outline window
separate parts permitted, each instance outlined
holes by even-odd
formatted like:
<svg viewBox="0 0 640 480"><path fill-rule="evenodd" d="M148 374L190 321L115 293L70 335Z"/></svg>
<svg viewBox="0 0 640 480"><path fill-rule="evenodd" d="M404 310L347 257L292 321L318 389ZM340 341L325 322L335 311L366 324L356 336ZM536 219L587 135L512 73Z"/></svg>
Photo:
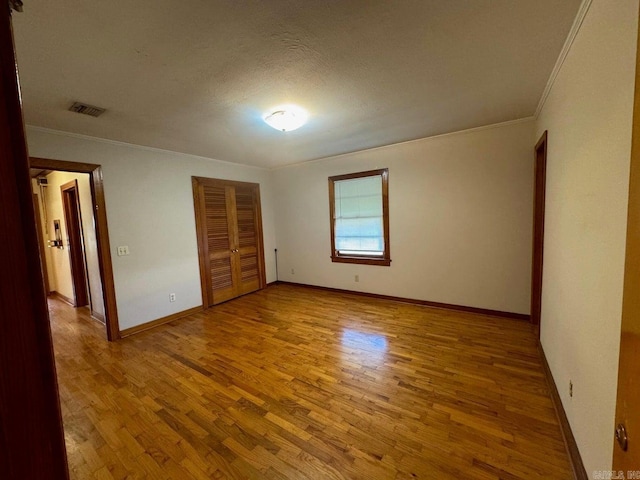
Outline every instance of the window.
<svg viewBox="0 0 640 480"><path fill-rule="evenodd" d="M329 192L331 223L331 242L332 252L331 257L333 262L352 263L390 266L388 198L388 168L372 171L329 177Z"/></svg>

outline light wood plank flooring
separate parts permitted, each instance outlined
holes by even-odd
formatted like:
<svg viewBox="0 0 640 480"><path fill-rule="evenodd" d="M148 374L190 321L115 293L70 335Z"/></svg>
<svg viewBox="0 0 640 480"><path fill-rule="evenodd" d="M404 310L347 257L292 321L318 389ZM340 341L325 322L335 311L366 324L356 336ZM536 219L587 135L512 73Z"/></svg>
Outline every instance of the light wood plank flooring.
<svg viewBox="0 0 640 480"><path fill-rule="evenodd" d="M522 321L468 314L286 285L277 285L115 343L107 343L99 325L81 309L77 311L57 300L49 301L71 477L75 479L123 479L127 478L178 479L246 478L297 479L566 479L572 476L530 325Z"/></svg>

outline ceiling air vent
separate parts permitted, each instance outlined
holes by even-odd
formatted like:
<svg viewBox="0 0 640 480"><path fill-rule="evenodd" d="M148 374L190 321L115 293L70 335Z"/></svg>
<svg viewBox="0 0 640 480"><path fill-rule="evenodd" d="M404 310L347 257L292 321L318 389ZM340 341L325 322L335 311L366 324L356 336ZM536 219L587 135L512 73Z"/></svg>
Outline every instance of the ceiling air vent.
<svg viewBox="0 0 640 480"><path fill-rule="evenodd" d="M98 107L86 104L79 102L74 102L72 106L68 109L70 111L91 116L98 117L106 111L105 109Z"/></svg>

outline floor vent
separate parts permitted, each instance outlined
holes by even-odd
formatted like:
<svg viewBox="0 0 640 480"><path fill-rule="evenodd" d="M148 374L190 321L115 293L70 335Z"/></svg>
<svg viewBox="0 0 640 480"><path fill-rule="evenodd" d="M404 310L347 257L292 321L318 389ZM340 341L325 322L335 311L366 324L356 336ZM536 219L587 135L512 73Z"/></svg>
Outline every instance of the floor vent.
<svg viewBox="0 0 640 480"><path fill-rule="evenodd" d="M72 106L69 109L69 111L87 115L94 117L98 117L103 114L106 110L102 108L86 104L79 102L74 102Z"/></svg>

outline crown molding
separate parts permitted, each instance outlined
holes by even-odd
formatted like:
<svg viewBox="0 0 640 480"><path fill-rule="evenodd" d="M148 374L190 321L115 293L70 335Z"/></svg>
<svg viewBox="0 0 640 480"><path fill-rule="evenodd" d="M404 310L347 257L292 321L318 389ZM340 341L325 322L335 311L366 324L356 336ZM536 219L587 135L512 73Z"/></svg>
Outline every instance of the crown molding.
<svg viewBox="0 0 640 480"><path fill-rule="evenodd" d="M592 3L592 0L583 0L570 31L557 60L546 85L539 102L534 115L537 120L544 106L552 88L561 69L572 46L574 41L577 36Z"/></svg>
<svg viewBox="0 0 640 480"><path fill-rule="evenodd" d="M231 162L185 153L134 144L81 134L63 131L31 125L27 125L27 130L30 130L65 137L97 142L151 152L184 156L195 159L217 162L235 166L251 168L261 170L275 170L323 161L355 154L361 152L369 152L429 140L464 134L468 134L486 130L535 121L535 117L531 116L518 119L492 124L431 136L365 149L348 152L341 154L330 156L273 167L263 167Z"/></svg>
<svg viewBox="0 0 640 480"><path fill-rule="evenodd" d="M430 136L410 140L406 141L353 151L340 154L324 157L273 167L269 170L276 170L309 164L352 155L363 152L371 152L388 148L411 144L428 140L432 140L447 137L474 133L482 131L530 122L535 120L535 116L530 116L498 123L490 124L477 127Z"/></svg>
<svg viewBox="0 0 640 480"><path fill-rule="evenodd" d="M268 168L216 159L192 154L163 149L155 147L146 146L108 139L70 132L57 130L48 128L31 125L26 125L27 131L33 131L55 135L63 137L73 138L107 144L115 146L124 147L150 152L158 153L166 155L178 155L198 160L202 160L226 164L238 167L242 167L263 170L268 170Z"/></svg>

